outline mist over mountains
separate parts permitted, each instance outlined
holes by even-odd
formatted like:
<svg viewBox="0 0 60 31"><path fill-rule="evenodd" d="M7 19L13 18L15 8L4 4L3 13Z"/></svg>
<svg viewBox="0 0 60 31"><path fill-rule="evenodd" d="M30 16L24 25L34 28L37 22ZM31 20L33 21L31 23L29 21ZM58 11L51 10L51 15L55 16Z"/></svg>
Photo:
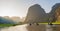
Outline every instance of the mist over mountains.
<svg viewBox="0 0 60 31"><path fill-rule="evenodd" d="M28 12L25 21L24 21L25 23L39 23L40 22L40 23L44 23L44 22L55 22L60 20L60 11L59 11L60 10L60 3L56 3L52 8L51 12L47 13L44 10L39 4L32 5L31 7L29 7ZM0 17L0 23L6 23L7 24L8 23L8 24L15 24L16 22L23 21L19 17L13 17L11 19L7 19L3 17ZM14 21L16 21L15 23ZM14 19L12 20L12 19ZM15 20L13 21L13 20Z"/></svg>
<svg viewBox="0 0 60 31"><path fill-rule="evenodd" d="M13 22L13 20L2 17L0 17L0 24L15 24L15 22Z"/></svg>

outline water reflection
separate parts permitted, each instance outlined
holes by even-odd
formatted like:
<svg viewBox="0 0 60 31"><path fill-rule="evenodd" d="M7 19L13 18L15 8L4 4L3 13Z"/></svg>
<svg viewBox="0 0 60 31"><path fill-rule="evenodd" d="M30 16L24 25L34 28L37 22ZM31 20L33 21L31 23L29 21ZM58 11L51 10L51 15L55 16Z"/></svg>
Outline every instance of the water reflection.
<svg viewBox="0 0 60 31"><path fill-rule="evenodd" d="M19 25L10 27L2 28L1 27L0 31L59 31L60 29L60 25L55 25L51 26L46 24L38 24L40 25L33 24L31 25L25 24L23 25Z"/></svg>
<svg viewBox="0 0 60 31"><path fill-rule="evenodd" d="M38 25L34 24L31 25L27 24L23 24L25 25L21 25L9 27L0 29L0 31L45 31L46 29L46 25L42 24Z"/></svg>
<svg viewBox="0 0 60 31"><path fill-rule="evenodd" d="M25 25L20 25L12 27L4 28L0 29L0 31L27 31L26 26L28 26L28 24L23 24Z"/></svg>

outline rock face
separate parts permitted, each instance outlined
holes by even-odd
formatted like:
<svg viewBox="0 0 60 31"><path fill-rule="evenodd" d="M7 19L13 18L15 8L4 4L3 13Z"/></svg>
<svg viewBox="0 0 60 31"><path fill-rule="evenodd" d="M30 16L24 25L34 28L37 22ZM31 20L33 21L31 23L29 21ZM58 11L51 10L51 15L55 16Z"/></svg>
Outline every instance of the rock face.
<svg viewBox="0 0 60 31"><path fill-rule="evenodd" d="M52 16L53 17L54 16L53 20L54 18L54 21L56 21L60 23L60 3L56 3L52 8L52 11L50 13ZM60 31L60 25L58 24L59 25L55 25L55 31ZM52 14L53 14L53 15L52 15Z"/></svg>
<svg viewBox="0 0 60 31"><path fill-rule="evenodd" d="M34 23L37 22L35 23L40 22L47 22L46 17L47 16L43 8L41 8L41 6L37 4L36 4L32 6L28 9L28 13L25 21L27 23Z"/></svg>
<svg viewBox="0 0 60 31"><path fill-rule="evenodd" d="M41 22L39 23L48 22L56 22L56 20L59 21L60 17L60 3L55 4L52 8L52 9L50 13L45 13L44 9L40 6L41 5L36 4L32 6L28 9L28 13L26 18L25 21L27 23L36 23Z"/></svg>
<svg viewBox="0 0 60 31"><path fill-rule="evenodd" d="M50 11L50 15L53 20L53 22L58 21L60 20L60 3L56 3L52 8L51 13Z"/></svg>

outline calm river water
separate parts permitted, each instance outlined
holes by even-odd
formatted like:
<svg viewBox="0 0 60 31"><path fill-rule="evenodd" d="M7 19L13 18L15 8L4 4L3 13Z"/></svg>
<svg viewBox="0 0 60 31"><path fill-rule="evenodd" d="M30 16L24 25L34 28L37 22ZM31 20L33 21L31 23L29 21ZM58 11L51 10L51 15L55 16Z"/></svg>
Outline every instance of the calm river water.
<svg viewBox="0 0 60 31"><path fill-rule="evenodd" d="M0 29L0 31L28 31L26 27L29 25L27 24L23 24L25 25L19 25L11 27L4 28Z"/></svg>

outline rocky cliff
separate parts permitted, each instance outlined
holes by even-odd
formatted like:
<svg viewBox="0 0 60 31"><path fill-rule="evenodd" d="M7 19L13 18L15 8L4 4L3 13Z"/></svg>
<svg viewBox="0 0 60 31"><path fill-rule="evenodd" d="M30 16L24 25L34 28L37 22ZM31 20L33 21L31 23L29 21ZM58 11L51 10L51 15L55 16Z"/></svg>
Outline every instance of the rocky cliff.
<svg viewBox="0 0 60 31"><path fill-rule="evenodd" d="M38 4L33 5L30 7L29 7L27 15L25 21L27 23L36 23L41 22L39 23L48 22L57 22L55 21L60 19L60 10L59 12L60 8L60 3L56 3L52 8L51 12L49 13L45 13L44 9Z"/></svg>
<svg viewBox="0 0 60 31"><path fill-rule="evenodd" d="M53 20L53 22L58 21L59 20L60 22L60 3L56 3L52 8L51 13L50 11L50 15Z"/></svg>
<svg viewBox="0 0 60 31"><path fill-rule="evenodd" d="M47 22L47 16L46 18L47 15L44 10L39 4L36 4L32 6L28 9L28 11L25 22L28 23L32 23L43 22Z"/></svg>

